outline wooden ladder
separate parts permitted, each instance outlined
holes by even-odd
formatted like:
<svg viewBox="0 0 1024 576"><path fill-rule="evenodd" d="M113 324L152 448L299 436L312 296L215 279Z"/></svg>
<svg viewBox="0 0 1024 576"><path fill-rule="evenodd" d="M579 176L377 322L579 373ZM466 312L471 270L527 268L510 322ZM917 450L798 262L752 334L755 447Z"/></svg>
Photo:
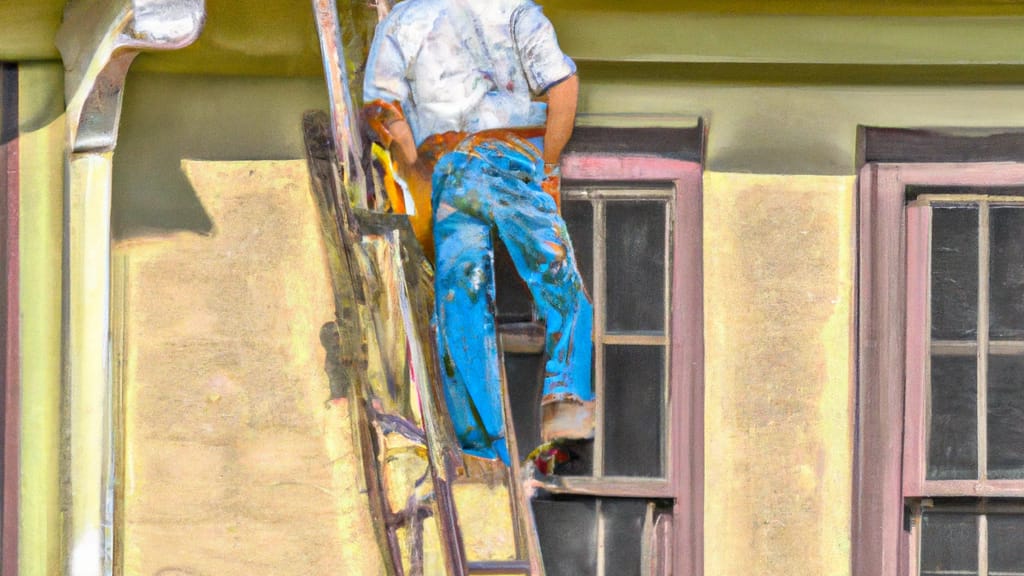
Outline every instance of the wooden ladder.
<svg viewBox="0 0 1024 576"><path fill-rule="evenodd" d="M504 561L468 561L452 487L466 472L446 408L430 320L431 307L410 290L410 283L424 281L419 274L426 259L415 240L405 216L374 213L357 209L366 200L363 148L347 79L336 0L312 0L330 99L330 118L322 112L306 113L303 124L312 185L320 213L333 277L339 327L347 331L341 349L353 398L353 416L371 513L387 576L418 576L416 566L406 572L394 526L411 520L390 515L378 459L381 442L373 421L379 416L372 406L372 394L366 380L366 349L352 344L383 337L373 330L379 323L370 297L374 284L395 283L401 298L410 363L419 400L423 439L426 446L435 505L433 511L441 536L447 576L498 574L545 575L531 504L532 464L521 465L502 358L503 404L511 466L505 469L515 539L516 559ZM364 227L387 238L392 247L394 277L380 278L359 249ZM378 16L383 19L389 7L385 0L378 0ZM355 191L357 208L351 204L350 191Z"/></svg>

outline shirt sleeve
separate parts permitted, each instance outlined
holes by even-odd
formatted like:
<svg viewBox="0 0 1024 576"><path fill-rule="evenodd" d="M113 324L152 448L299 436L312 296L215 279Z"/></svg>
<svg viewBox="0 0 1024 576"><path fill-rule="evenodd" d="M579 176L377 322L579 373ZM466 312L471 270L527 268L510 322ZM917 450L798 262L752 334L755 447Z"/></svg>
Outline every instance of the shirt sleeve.
<svg viewBox="0 0 1024 576"><path fill-rule="evenodd" d="M558 43L554 28L542 11L540 6L532 2L526 2L513 13L511 25L514 41L531 90L534 94L542 94L552 86L576 73L576 65L568 56L563 53Z"/></svg>
<svg viewBox="0 0 1024 576"><path fill-rule="evenodd" d="M378 25L368 57L363 89L363 102L369 103L379 100L390 103L395 102L404 103L410 95L410 89L406 72L407 66L400 47L394 36L394 28L392 20L388 19Z"/></svg>

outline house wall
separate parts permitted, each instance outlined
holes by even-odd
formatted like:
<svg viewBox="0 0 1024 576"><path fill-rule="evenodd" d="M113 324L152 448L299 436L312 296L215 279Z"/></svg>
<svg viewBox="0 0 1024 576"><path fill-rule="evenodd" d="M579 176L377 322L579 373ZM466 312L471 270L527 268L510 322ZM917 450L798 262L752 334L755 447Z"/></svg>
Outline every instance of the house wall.
<svg viewBox="0 0 1024 576"><path fill-rule="evenodd" d="M853 372L852 329L854 182L858 125L910 127L999 127L1024 125L1024 87L1003 82L1020 74L1015 65L1006 66L1004 78L995 60L979 86L960 68L953 86L938 77L907 83L900 67L877 69L866 77L856 68L846 82L842 66L796 70L787 76L765 78L752 68L721 74L686 65L581 64L583 114L704 117L709 127L704 219L707 362L705 540L706 574L849 574L849 482L852 475ZM300 116L304 109L326 107L323 82L315 77L192 76L148 72L129 75L120 142L114 165L114 232L118 240L174 231L205 232L211 220L179 169L181 159L218 160L301 159ZM23 389L21 567L23 574L56 574L58 468L61 166L60 66L50 63L22 67L21 221ZM592 35L608 35L611 29L596 28Z"/></svg>
<svg viewBox="0 0 1024 576"><path fill-rule="evenodd" d="M705 537L706 573L724 576L745 573L752 567L765 574L789 574L813 563L816 573L843 574L849 571L850 480L852 476L853 369L852 332L854 181L858 125L990 127L1024 125L1024 111L1016 105L1024 90L1006 86L794 85L675 81L652 78L617 79L605 70L583 68L582 114L705 117L709 126L704 214L707 363ZM202 231L209 221L176 166L181 159L300 158L300 111L321 105L325 97L318 78L262 79L227 77L187 77L146 73L129 78L121 141L115 165L115 231L121 238L144 234L153 227Z"/></svg>

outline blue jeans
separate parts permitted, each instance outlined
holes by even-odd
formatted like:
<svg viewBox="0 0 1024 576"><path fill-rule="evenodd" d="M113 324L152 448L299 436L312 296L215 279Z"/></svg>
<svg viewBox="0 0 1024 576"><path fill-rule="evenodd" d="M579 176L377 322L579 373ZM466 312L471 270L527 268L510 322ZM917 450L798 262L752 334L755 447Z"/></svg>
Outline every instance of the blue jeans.
<svg viewBox="0 0 1024 576"><path fill-rule="evenodd" d="M498 137L468 136L455 150L441 157L433 172L432 194L436 256L436 312L438 348L449 413L465 453L509 461L501 394L501 373L494 313L493 238L495 231L505 244L517 270L530 289L541 319L546 323L546 361L542 404L565 400L588 401L594 399L591 387L592 307L578 271L566 227L553 198L541 189L545 169L537 146L511 134Z"/></svg>

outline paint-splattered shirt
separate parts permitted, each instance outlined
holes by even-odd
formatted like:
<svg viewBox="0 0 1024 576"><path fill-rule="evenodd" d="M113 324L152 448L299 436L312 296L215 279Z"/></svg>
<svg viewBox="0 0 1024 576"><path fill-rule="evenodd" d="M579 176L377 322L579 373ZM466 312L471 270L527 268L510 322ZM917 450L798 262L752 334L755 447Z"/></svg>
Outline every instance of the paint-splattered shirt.
<svg viewBox="0 0 1024 576"><path fill-rule="evenodd" d="M364 101L368 103L377 100L400 103L418 145L430 135L453 131L474 133L489 129L540 126L545 122L545 105L531 98L576 73L575 63L560 50L553 27L533 0L407 0L398 4L377 29L369 57L364 84Z"/></svg>

